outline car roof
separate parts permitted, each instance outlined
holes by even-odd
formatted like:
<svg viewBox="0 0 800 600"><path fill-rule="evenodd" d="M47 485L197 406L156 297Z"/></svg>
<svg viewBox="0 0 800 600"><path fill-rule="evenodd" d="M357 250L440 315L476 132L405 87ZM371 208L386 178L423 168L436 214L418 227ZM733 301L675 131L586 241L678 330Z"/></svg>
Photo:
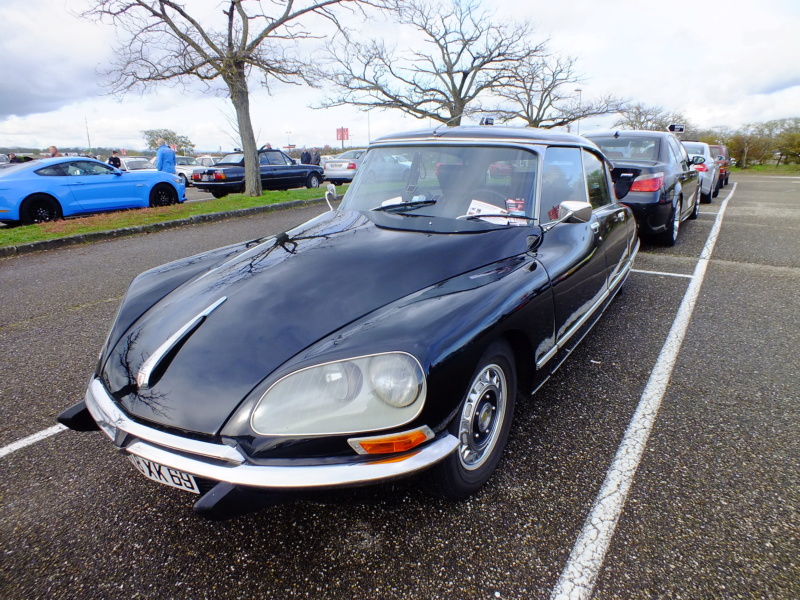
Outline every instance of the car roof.
<svg viewBox="0 0 800 600"><path fill-rule="evenodd" d="M626 130L620 129L618 130L612 130L586 133L584 136L590 139L597 137L665 137L676 137L671 132L655 130Z"/></svg>
<svg viewBox="0 0 800 600"><path fill-rule="evenodd" d="M381 145L402 142L424 142L468 141L472 140L532 144L563 145L579 145L589 148L596 149L595 145L581 136L541 129L521 127L493 126L469 126L447 127L443 125L436 128L394 134L382 137L373 141L371 145Z"/></svg>

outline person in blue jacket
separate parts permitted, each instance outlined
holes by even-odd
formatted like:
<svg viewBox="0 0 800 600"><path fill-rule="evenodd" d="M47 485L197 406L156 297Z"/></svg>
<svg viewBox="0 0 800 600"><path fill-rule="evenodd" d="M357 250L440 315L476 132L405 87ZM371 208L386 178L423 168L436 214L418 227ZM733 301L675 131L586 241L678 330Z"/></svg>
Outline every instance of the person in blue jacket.
<svg viewBox="0 0 800 600"><path fill-rule="evenodd" d="M158 147L156 157L156 166L158 170L170 173L176 173L176 163L175 152L168 146L163 138L159 138L156 143Z"/></svg>

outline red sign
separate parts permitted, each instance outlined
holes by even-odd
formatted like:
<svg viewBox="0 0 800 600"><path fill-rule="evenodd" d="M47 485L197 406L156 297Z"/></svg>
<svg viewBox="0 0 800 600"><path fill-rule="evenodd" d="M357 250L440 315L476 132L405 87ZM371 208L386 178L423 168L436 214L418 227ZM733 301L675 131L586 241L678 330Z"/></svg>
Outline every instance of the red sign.
<svg viewBox="0 0 800 600"><path fill-rule="evenodd" d="M341 127L343 128L337 128L336 133L337 138L336 136L337 141L344 141L349 140L349 132L348 128Z"/></svg>
<svg viewBox="0 0 800 600"><path fill-rule="evenodd" d="M121 153L123 156L126 155L126 150L127 149L123 148L121 149Z"/></svg>

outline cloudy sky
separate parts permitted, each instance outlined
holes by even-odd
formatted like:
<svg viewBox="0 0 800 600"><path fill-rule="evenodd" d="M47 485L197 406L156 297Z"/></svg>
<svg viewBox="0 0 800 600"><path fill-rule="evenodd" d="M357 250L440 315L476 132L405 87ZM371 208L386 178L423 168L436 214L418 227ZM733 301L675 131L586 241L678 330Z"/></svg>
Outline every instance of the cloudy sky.
<svg viewBox="0 0 800 600"><path fill-rule="evenodd" d="M579 85L584 100L607 93L681 112L702 127L724 126L736 128L746 123L800 116L800 0L727 0L723 2L654 0L482 0L485 7L495 11L497 20L531 19L539 39L549 39L550 50L576 57L583 80ZM189 137L199 150L226 151L234 146L231 107L225 98L200 89L164 88L144 94L132 93L120 100L106 95L98 72L109 66L116 35L113 27L82 20L75 16L88 0L0 0L0 147L94 146L144 148L141 130L165 128ZM323 110L310 109L323 98L324 91L302 87L277 85L270 94L255 88L251 98L251 113L258 143L337 146L336 127L348 127L351 145L363 145L381 135L428 126L427 122L404 116L400 112L371 111L370 115L343 107ZM220 0L190 0L192 10L219 10ZM611 126L607 118L582 122L581 131ZM363 27L364 31L377 31L376 26Z"/></svg>

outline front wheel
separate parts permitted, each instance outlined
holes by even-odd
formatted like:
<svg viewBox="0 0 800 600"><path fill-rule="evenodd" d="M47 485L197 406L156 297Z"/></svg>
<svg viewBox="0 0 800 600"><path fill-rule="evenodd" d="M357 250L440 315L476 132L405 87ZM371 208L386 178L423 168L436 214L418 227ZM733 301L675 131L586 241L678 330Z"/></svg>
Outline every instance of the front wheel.
<svg viewBox="0 0 800 600"><path fill-rule="evenodd" d="M57 220L63 217L61 207L57 200L50 196L45 194L34 194L25 200L21 206L20 211L20 222L24 225L28 225Z"/></svg>
<svg viewBox="0 0 800 600"><path fill-rule="evenodd" d="M176 204L178 201L177 193L171 185L163 183L153 187L150 193L149 204L152 207L161 207Z"/></svg>
<svg viewBox="0 0 800 600"><path fill-rule="evenodd" d="M306 185L307 188L318 188L321 181L320 176L316 173L311 173L308 177Z"/></svg>
<svg viewBox="0 0 800 600"><path fill-rule="evenodd" d="M425 474L425 486L435 494L453 500L466 499L485 484L497 466L508 438L515 407L516 391L516 377L513 355L507 344L499 342L489 347L479 362L462 405L450 426L449 431L460 440L457 449Z"/></svg>
<svg viewBox="0 0 800 600"><path fill-rule="evenodd" d="M696 220L699 215L699 207L701 200L701 194L699 188L695 196L695 200L693 209L691 214L687 217L691 220Z"/></svg>

